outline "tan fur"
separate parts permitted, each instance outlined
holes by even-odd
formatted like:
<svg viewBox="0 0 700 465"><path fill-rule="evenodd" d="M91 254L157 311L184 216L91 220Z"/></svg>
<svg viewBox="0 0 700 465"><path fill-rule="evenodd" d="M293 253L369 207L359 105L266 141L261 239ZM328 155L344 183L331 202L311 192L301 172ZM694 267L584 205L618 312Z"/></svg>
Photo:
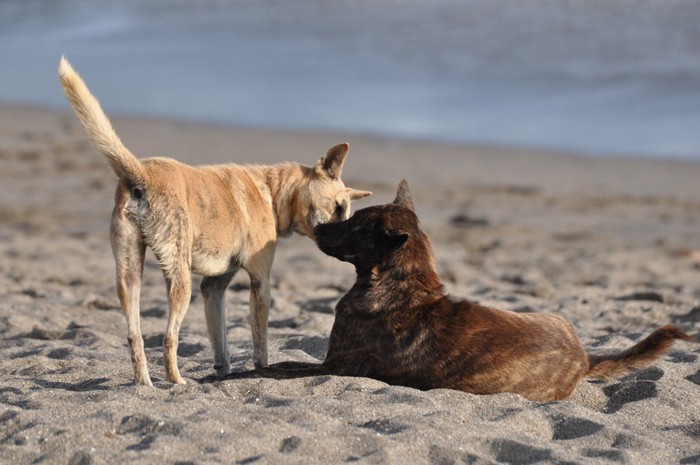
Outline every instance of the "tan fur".
<svg viewBox="0 0 700 465"><path fill-rule="evenodd" d="M80 77L63 57L59 66L59 76L67 98L97 149L104 154L119 180L111 223L111 242L117 269L117 290L127 321L129 341L136 382L151 386L139 324L139 299L145 247L151 247L161 266L167 286L170 312L164 343L164 358L166 377L172 383L184 383L177 366L178 332L191 298L191 271L203 275L201 287L210 339L214 350L215 367L219 376L227 375L230 370L226 339L224 292L237 270L243 268L249 273L251 284L251 320L255 365L267 366L267 321L270 299L269 275L278 238L296 232L314 238L313 229L316 225L349 218L351 200L363 198L372 193L347 188L339 177L349 149L348 143L331 147L313 168L291 163L268 166L251 166L225 165L193 167L168 158L137 159L123 144L114 131L107 117Z"/></svg>

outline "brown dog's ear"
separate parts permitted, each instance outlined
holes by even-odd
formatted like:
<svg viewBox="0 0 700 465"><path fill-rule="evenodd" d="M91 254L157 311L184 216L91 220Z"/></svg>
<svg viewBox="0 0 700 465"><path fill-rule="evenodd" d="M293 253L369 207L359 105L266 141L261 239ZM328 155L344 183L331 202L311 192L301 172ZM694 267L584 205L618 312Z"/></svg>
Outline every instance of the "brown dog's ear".
<svg viewBox="0 0 700 465"><path fill-rule="evenodd" d="M412 196L407 183L404 178L399 184L396 197L393 203L401 206L407 208L412 211L415 211Z"/></svg>
<svg viewBox="0 0 700 465"><path fill-rule="evenodd" d="M400 247L409 239L410 235L409 233L403 230L397 230L384 230L383 232L385 237L389 243L392 249L397 249Z"/></svg>
<svg viewBox="0 0 700 465"><path fill-rule="evenodd" d="M340 177L345 160L349 151L349 143L343 143L332 147L327 151L326 155L319 160L315 168L316 172L320 174L324 173L333 179L338 179Z"/></svg>
<svg viewBox="0 0 700 465"><path fill-rule="evenodd" d="M351 188L346 188L346 192L347 192L351 200L356 200L364 198L369 196L373 194L371 193L373 192L367 191L356 190Z"/></svg>

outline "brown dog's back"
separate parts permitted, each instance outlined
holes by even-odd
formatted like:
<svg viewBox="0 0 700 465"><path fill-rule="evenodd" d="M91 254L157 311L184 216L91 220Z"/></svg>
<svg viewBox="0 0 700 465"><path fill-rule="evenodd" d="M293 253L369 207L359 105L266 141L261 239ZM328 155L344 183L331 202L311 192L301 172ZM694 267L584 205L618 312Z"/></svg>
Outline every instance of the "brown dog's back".
<svg viewBox="0 0 700 465"><path fill-rule="evenodd" d="M454 304L465 309L464 316L458 319L454 332L460 334L454 346L459 348L461 363L455 364L455 388L477 394L488 394L502 392L516 392L532 400L548 400L566 398L588 369L587 357L571 324L562 318L554 315L539 313L517 313L484 307L461 301Z"/></svg>

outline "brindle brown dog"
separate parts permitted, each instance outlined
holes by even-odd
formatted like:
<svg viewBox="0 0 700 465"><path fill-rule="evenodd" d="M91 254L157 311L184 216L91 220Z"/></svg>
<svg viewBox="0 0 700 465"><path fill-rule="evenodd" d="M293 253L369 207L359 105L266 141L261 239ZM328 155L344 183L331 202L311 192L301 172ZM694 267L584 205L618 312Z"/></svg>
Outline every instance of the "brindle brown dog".
<svg viewBox="0 0 700 465"><path fill-rule="evenodd" d="M673 325L664 326L627 350L612 355L590 355L585 352L571 323L558 316L541 313L518 313L490 308L447 296L437 274L430 242L420 226L406 182L401 181L395 203L362 209L347 221L316 226L315 233L320 249L327 254L356 265L357 282L337 304L335 321L330 337L328 354L322 365L306 366L290 363L278 364L254 373L280 378L325 374L372 377L389 383L422 389L449 388L479 394L514 392L534 401L552 401L566 398L583 378L609 379L621 376L631 368L641 368L649 365L669 350L675 339L688 339L687 335Z"/></svg>

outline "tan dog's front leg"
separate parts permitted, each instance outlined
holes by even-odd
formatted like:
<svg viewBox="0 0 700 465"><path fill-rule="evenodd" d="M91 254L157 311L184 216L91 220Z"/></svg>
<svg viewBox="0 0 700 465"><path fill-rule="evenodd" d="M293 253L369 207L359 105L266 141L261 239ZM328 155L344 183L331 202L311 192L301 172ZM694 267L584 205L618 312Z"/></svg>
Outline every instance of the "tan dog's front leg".
<svg viewBox="0 0 700 465"><path fill-rule="evenodd" d="M252 333L255 367L268 367L267 342L267 326L270 303L270 271L273 262L276 245L275 241L269 241L261 250L253 255L246 269L250 277L251 292L250 297L250 321Z"/></svg>
<svg viewBox="0 0 700 465"><path fill-rule="evenodd" d="M219 377L224 377L230 373L230 363L227 344L227 331L225 317L225 307L224 303L225 291L227 287L237 270L217 276L211 277L205 277L202 281L200 287L204 301L206 319L208 331L214 354L214 367Z"/></svg>
<svg viewBox="0 0 700 465"><path fill-rule="evenodd" d="M166 278L170 311L167 330L163 342L165 371L167 380L172 383L179 384L185 384L184 380L181 376L177 364L177 352L179 332L180 326L188 308L191 296L191 276L188 268L187 270L182 270L170 279Z"/></svg>

